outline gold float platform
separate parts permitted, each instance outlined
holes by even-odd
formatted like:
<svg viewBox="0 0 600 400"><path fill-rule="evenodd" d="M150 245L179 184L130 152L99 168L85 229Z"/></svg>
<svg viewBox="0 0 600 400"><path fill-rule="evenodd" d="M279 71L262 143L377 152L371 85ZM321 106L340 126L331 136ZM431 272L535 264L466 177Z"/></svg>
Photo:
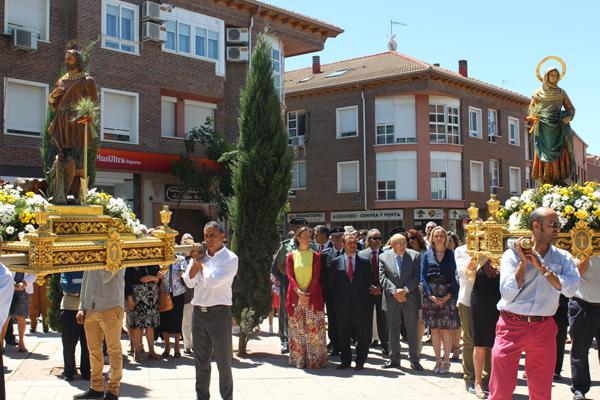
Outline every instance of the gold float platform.
<svg viewBox="0 0 600 400"><path fill-rule="evenodd" d="M175 238L179 232L170 228L171 212L166 205L161 212L162 227L154 231L152 236L139 238L119 219L104 215L101 206L50 206L47 211L37 212L35 218L39 225L37 230L27 235L23 241L7 242L1 247L5 254L21 254L27 262L10 264L10 270L18 272L35 273L40 284L47 275L62 272L103 269L115 272L122 268L155 265L168 266L175 261Z"/></svg>
<svg viewBox="0 0 600 400"><path fill-rule="evenodd" d="M467 250L472 257L483 256L487 257L495 267L499 267L500 260L505 250L509 248L509 240L521 237L531 237L532 233L527 229L510 229L497 218L500 202L496 199L496 195L492 193L491 198L487 203L489 218L481 223L479 219L479 209L472 203L468 210L471 221L466 227L466 238ZM554 245L569 252L576 258L588 258L595 255L600 255L600 233L590 228L585 221L579 221L569 231L560 233Z"/></svg>

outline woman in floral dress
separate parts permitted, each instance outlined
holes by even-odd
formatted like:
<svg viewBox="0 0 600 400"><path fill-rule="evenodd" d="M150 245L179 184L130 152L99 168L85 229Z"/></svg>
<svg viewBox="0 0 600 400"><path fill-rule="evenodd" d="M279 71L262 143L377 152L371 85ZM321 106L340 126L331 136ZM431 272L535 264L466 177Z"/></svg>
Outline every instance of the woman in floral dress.
<svg viewBox="0 0 600 400"><path fill-rule="evenodd" d="M293 239L297 249L288 253L286 261L287 273L289 284L286 301L286 307L289 318L289 344L290 350L289 361L290 365L294 365L298 368L324 368L328 362L324 310L324 306L320 281L321 272L320 255L310 249L311 237L311 232L309 228L303 227L296 232Z"/></svg>

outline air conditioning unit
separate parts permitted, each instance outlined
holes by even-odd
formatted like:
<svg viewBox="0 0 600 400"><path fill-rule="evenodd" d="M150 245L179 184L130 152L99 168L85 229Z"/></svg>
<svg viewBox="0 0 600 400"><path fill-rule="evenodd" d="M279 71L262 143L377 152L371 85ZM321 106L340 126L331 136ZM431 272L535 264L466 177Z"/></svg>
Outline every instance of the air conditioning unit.
<svg viewBox="0 0 600 400"><path fill-rule="evenodd" d="M31 51L37 49L37 33L30 31L22 29L17 28L13 28L12 33L12 44L13 48Z"/></svg>
<svg viewBox="0 0 600 400"><path fill-rule="evenodd" d="M226 39L227 43L249 43L249 28L226 28Z"/></svg>
<svg viewBox="0 0 600 400"><path fill-rule="evenodd" d="M305 146L305 136L293 136L295 137L290 137L288 142L290 146Z"/></svg>
<svg viewBox="0 0 600 400"><path fill-rule="evenodd" d="M167 41L167 31L166 27L158 23L152 22L144 22L142 30L142 41L150 41L162 43Z"/></svg>
<svg viewBox="0 0 600 400"><path fill-rule="evenodd" d="M142 22L149 21L162 22L160 15L161 9L161 5L157 3L150 1L145 1L142 5Z"/></svg>
<svg viewBox="0 0 600 400"><path fill-rule="evenodd" d="M233 46L227 46L227 52L226 57L227 61L236 62L241 62L248 61L249 57L249 47Z"/></svg>

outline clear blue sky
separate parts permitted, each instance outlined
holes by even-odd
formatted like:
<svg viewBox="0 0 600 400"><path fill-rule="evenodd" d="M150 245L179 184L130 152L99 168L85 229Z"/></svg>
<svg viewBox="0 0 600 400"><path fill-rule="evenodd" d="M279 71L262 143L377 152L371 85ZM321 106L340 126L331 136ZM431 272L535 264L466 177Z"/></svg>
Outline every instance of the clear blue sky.
<svg viewBox="0 0 600 400"><path fill-rule="evenodd" d="M381 0L265 0L272 4L328 22L345 30L341 35L326 42L324 51L286 59L286 71L310 66L312 55L319 54L323 64L386 51L390 33L390 20L404 23L409 26L394 26L399 51L429 63L440 63L442 67L457 71L459 59L468 59L470 76L529 96L541 85L534 74L537 63L549 54L562 57L567 65L567 74L559 85L566 90L577 110L572 126L588 145L588 152L600 155L600 136L598 129L600 122L600 80L597 73L600 68L600 1L594 0L557 1L523 0L504 0L500 1L474 0L385 1Z"/></svg>

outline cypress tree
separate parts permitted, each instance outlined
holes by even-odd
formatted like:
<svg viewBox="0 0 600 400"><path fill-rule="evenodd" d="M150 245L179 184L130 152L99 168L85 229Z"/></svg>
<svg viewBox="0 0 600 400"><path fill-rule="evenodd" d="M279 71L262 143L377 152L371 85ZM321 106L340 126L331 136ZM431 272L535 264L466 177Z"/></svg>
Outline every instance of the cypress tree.
<svg viewBox="0 0 600 400"><path fill-rule="evenodd" d="M251 68L241 98L239 120L240 134L236 160L233 169L232 180L234 195L230 209L233 232L232 249L239 257L239 269L238 274L243 284L243 289L235 295L234 316L241 328L238 355L246 355L246 344L253 334L253 330L268 314L271 307L270 280L270 269L273 255L279 244L280 238L277 228L277 218L286 201L291 182L291 157L287 154L288 137L284 124L280 97L274 85L271 56L272 50L264 32L259 35L252 59Z"/></svg>

